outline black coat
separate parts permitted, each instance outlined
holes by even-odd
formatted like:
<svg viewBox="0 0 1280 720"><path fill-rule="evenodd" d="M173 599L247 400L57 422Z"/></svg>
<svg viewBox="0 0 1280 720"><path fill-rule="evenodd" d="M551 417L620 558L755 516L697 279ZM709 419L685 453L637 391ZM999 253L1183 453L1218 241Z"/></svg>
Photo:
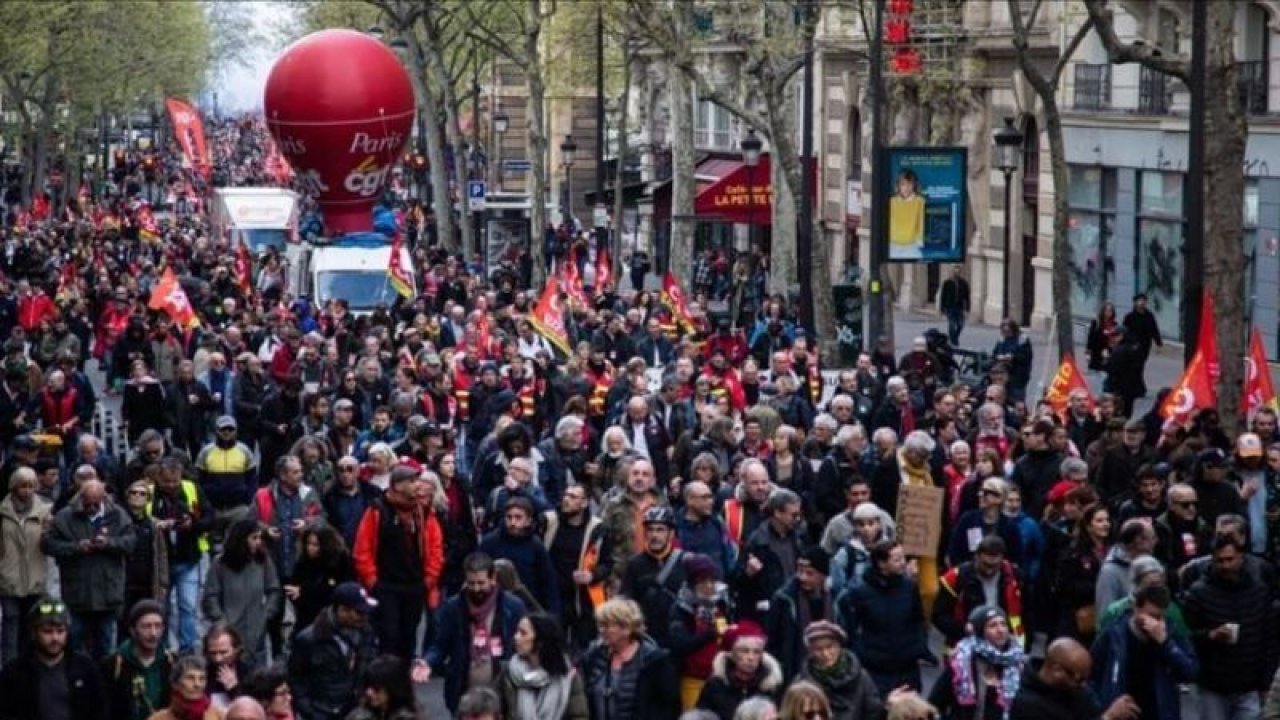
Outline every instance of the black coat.
<svg viewBox="0 0 1280 720"><path fill-rule="evenodd" d="M1029 672L1023 674L1020 689L1014 700L1010 709L1009 720L1098 720L1101 716L1101 710L1094 701L1087 689L1065 690L1049 686L1040 679L1038 674Z"/></svg>
<svg viewBox="0 0 1280 720"><path fill-rule="evenodd" d="M885 673L904 673L916 668L919 660L931 657L927 647L928 631L922 604L916 583L905 576L887 577L873 565L864 574L865 581L850 588L837 600L837 614L840 624L849 636L849 646L869 670Z"/></svg>
<svg viewBox="0 0 1280 720"><path fill-rule="evenodd" d="M1024 510L1029 517L1042 518L1050 489L1057 483L1061 476L1060 469L1063 456L1053 449L1029 451L1016 461L1011 479L1022 491Z"/></svg>
<svg viewBox="0 0 1280 720"><path fill-rule="evenodd" d="M39 706L39 660L30 654L6 665L0 673L0 720L41 720L46 716ZM63 661L70 698L68 716L77 720L108 720L110 713L106 690L101 674L90 658L84 654L68 652Z"/></svg>
<svg viewBox="0 0 1280 720"><path fill-rule="evenodd" d="M635 691L633 720L676 720L681 710L678 672L668 652L661 648L649 638L645 637L632 661L640 663L640 669ZM591 720L609 720L606 698L610 690L610 658L606 647L598 641L589 649L581 662L584 685L588 700Z"/></svg>
<svg viewBox="0 0 1280 720"><path fill-rule="evenodd" d="M730 653L721 651L713 660L712 673L702 688L696 704L697 708L713 712L721 720L732 720L738 706L752 697L764 696L778 705L783 687L783 678L781 668L777 661L767 653L762 656L761 663L746 686L739 684L733 679L732 660Z"/></svg>
<svg viewBox="0 0 1280 720"><path fill-rule="evenodd" d="M319 614L314 622L295 636L288 662L289 685L292 691L294 708L298 716L307 720L330 720L344 717L356 706L365 669L375 656L375 635L368 625L354 631L348 631L340 637L338 628L330 608Z"/></svg>
<svg viewBox="0 0 1280 720"><path fill-rule="evenodd" d="M1205 689L1224 694L1244 693L1267 689L1275 669L1275 625L1269 589L1242 570L1237 580L1227 580L1212 572L1195 582L1186 592L1182 608L1201 664L1196 683ZM1238 639L1234 644L1210 640L1209 631L1225 623L1239 624Z"/></svg>

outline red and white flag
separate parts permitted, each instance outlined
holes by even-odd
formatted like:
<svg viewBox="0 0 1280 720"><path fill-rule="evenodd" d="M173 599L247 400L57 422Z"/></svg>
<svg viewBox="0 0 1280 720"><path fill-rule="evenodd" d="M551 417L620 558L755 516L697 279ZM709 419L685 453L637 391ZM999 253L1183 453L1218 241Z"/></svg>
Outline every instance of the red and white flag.
<svg viewBox="0 0 1280 720"><path fill-rule="evenodd" d="M1167 419L1172 419L1181 424L1188 423L1196 411L1216 406L1216 392L1202 350L1197 350L1182 376L1160 408L1160 415Z"/></svg>
<svg viewBox="0 0 1280 720"><path fill-rule="evenodd" d="M184 328L199 326L200 322L183 289L172 269L166 268L160 281L154 286L148 304L149 309L166 312L175 323Z"/></svg>
<svg viewBox="0 0 1280 720"><path fill-rule="evenodd" d="M1251 330L1249 350L1245 358L1245 380L1241 405L1248 419L1252 420L1255 413L1262 408L1269 408L1280 410L1280 403L1277 399L1261 335L1256 326Z"/></svg>

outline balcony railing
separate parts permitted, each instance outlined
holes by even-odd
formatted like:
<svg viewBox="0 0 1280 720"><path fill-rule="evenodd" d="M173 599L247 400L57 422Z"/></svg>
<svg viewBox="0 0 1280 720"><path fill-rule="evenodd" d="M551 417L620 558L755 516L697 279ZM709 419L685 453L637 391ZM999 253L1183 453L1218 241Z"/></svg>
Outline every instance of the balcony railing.
<svg viewBox="0 0 1280 720"><path fill-rule="evenodd" d="M1109 64L1076 64L1075 69L1074 99L1073 108L1080 110L1105 110L1110 108L1111 92L1111 77Z"/></svg>
<svg viewBox="0 0 1280 720"><path fill-rule="evenodd" d="M1142 114L1153 115L1163 115L1168 114L1171 108L1173 91L1169 76L1144 66L1140 69L1138 111Z"/></svg>
<svg viewBox="0 0 1280 720"><path fill-rule="evenodd" d="M1251 115L1265 114L1268 110L1268 88L1267 65L1265 61L1238 62L1238 83L1242 109L1247 113Z"/></svg>

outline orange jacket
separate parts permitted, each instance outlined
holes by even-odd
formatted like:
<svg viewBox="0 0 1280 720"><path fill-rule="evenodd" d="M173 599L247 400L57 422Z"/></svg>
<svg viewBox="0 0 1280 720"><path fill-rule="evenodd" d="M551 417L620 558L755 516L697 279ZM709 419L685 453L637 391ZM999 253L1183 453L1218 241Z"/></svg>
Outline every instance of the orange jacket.
<svg viewBox="0 0 1280 720"><path fill-rule="evenodd" d="M378 557L381 514L385 506L379 503L370 506L365 512L358 527L353 555L356 573L362 585L371 592L378 581ZM439 582L444 566L444 542L443 533L439 523L433 514L424 512L419 507L418 518L424 530L420 535L426 598L429 607L434 608L440 603L440 591Z"/></svg>

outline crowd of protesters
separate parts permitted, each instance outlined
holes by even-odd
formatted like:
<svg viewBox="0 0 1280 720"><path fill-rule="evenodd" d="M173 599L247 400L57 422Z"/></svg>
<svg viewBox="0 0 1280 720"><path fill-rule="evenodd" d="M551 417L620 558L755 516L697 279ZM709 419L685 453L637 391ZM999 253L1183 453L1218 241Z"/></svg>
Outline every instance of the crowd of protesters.
<svg viewBox="0 0 1280 720"><path fill-rule="evenodd" d="M1009 320L991 366L977 383L958 382L949 358L923 337L901 358L882 341L825 389L815 345L785 301L750 289L746 312L730 318L707 312L735 284L721 255L700 256L686 317L661 296L587 275L591 303L568 312L566 356L529 321L539 290L527 287L528 262L494 274L444 249L420 206L399 207L417 264L418 295L357 318L340 298L293 297L276 256L262 255L244 278L233 250L207 232L201 178L161 152L166 215L157 221L139 197L150 167L125 158L98 198L83 193L36 219L17 205L6 212L0 298L0 615L0 719L420 718L414 686L440 677L448 710L468 720L835 719L1181 718L1192 685L1201 718L1280 718L1276 561L1280 561L1280 450L1275 410L1258 410L1245 433L1228 438L1211 410L1182 426L1152 413L1126 416L1134 397L1076 391L1061 414L1026 394L1032 347ZM266 184L262 124L243 119L211 123L215 184ZM179 325L147 303L163 272L177 275L200 321ZM905 486L942 489L938 516L899 518ZM101 408L118 403L127 444L118 448L92 432ZM592 243L574 237L557 262L587 261Z"/></svg>

